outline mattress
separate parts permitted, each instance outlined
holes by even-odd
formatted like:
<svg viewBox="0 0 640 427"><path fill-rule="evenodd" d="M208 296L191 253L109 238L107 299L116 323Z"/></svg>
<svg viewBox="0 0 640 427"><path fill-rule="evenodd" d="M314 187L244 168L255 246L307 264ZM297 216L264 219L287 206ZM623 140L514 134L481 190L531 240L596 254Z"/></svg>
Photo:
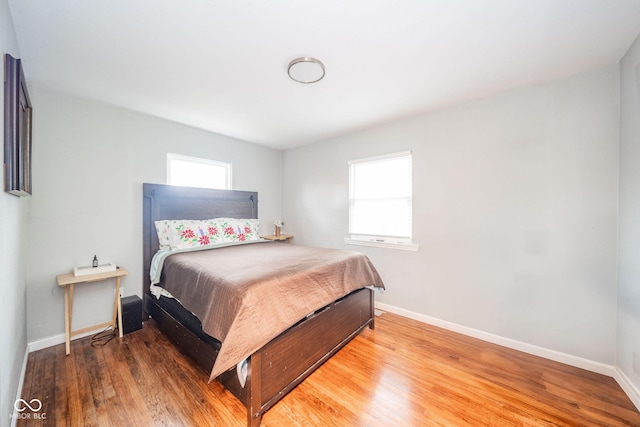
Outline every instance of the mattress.
<svg viewBox="0 0 640 427"><path fill-rule="evenodd" d="M220 351L212 369L211 379L231 368L307 315L356 290L367 286L384 287L381 278L367 257L361 253L336 249L314 248L280 243L258 244L226 247L170 255L165 260L159 285L170 293L201 322L203 332L221 342Z"/></svg>

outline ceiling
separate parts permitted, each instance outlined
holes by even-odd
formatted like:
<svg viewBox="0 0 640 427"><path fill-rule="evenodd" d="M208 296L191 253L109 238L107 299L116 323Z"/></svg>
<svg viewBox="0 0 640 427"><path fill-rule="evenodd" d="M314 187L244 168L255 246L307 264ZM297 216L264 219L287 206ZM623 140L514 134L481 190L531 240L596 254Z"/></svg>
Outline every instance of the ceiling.
<svg viewBox="0 0 640 427"><path fill-rule="evenodd" d="M279 149L307 144L518 87L570 75L619 61L640 31L640 0L308 0L55 0L8 0L29 85L42 86ZM325 63L326 75L320 82L308 85L297 83L287 77L287 64L297 56L314 56Z"/></svg>

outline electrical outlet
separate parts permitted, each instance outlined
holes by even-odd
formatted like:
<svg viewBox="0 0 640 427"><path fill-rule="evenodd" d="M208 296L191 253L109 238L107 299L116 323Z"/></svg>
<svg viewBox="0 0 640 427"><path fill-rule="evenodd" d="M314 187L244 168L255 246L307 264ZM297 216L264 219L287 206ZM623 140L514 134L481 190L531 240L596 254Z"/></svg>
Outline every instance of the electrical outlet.
<svg viewBox="0 0 640 427"><path fill-rule="evenodd" d="M640 377L640 353L635 351L632 355L632 368L635 373Z"/></svg>
<svg viewBox="0 0 640 427"><path fill-rule="evenodd" d="M119 294L120 298L122 298L124 294L124 287L121 286L119 290L120 294L120 296Z"/></svg>

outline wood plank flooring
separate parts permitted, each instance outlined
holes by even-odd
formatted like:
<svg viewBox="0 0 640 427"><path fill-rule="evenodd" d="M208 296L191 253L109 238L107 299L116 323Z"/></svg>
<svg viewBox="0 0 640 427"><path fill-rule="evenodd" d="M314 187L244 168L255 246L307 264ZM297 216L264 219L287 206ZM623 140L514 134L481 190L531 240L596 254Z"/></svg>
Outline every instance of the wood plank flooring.
<svg viewBox="0 0 640 427"><path fill-rule="evenodd" d="M640 413L612 378L522 353L434 327L389 313L376 318L376 330L367 329L264 415L262 425L266 427L307 426L604 426L640 425ZM23 419L18 421L18 426L246 426L246 409L217 382L207 383L208 373L198 368L160 333L151 320L141 330L113 340L102 348L93 348L88 338L72 341L72 354L66 357L64 344L29 354L22 399L40 399L45 420Z"/></svg>

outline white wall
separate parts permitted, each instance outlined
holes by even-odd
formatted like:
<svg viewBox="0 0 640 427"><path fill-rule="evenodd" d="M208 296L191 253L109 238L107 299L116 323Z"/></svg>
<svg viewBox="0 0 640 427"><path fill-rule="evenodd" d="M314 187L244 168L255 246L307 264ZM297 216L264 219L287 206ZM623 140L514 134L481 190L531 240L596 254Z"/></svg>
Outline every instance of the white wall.
<svg viewBox="0 0 640 427"><path fill-rule="evenodd" d="M585 74L500 94L485 99L316 144L285 151L283 161L283 207L286 232L294 234L296 243L341 248L348 229L348 160L405 150L413 150L414 190L414 240L422 246L418 253L352 246L348 247L369 254L385 281L387 290L378 300L389 305L497 335L610 365L615 363L617 217L618 195L618 106L619 68L614 65Z"/></svg>
<svg viewBox="0 0 640 427"><path fill-rule="evenodd" d="M640 39L635 41L621 62L621 108L620 169L620 225L618 311L617 350L617 365L634 387L636 396L640 399ZM640 400L637 400L635 405L640 405Z"/></svg>
<svg viewBox="0 0 640 427"><path fill-rule="evenodd" d="M0 311L0 342L2 346L0 353L0 426L10 425L13 406L19 386L19 380L27 345L26 304L26 231L27 203L26 199L10 195L4 192L4 176L0 181L2 188L0 194L0 295L2 295L2 307ZM15 57L20 57L7 1L0 0L0 54L8 53ZM0 118L0 135L4 135L4 120ZM0 91L0 100L4 106L4 91ZM4 152L2 148L0 155L4 160ZM23 64L26 69L29 64Z"/></svg>
<svg viewBox="0 0 640 427"><path fill-rule="evenodd" d="M68 96L42 88L35 87L32 94L34 104L33 195L30 201L29 229L28 308L28 336L30 342L61 335L64 331L63 294L55 279L57 274L69 272L74 265L89 265L95 253L101 262L110 261L127 268L131 274L122 280L126 295L142 294L142 182L166 183L166 152L207 158L233 163L233 189L259 191L259 215L263 232L269 232L271 223L281 215L281 152L148 116ZM100 323L110 318L114 287L112 282L77 286L72 327L79 328Z"/></svg>

